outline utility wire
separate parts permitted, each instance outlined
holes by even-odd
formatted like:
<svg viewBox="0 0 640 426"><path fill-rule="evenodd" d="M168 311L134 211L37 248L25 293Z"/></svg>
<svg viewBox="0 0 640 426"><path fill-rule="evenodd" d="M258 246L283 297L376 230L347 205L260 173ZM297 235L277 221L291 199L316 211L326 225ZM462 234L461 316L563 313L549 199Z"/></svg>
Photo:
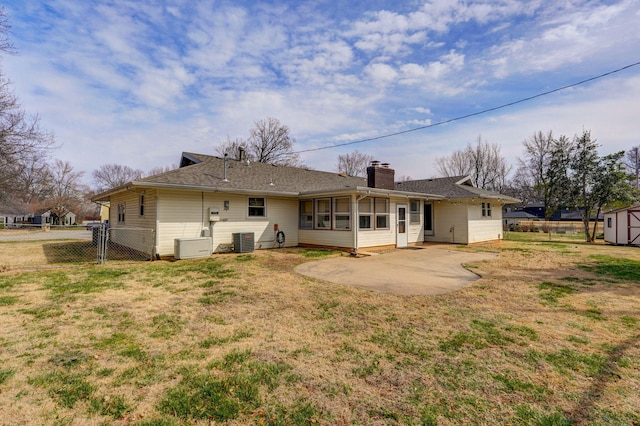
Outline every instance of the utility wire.
<svg viewBox="0 0 640 426"><path fill-rule="evenodd" d="M537 98L600 79L636 66L640 65L639 61L614 70L581 81L557 88L515 101L504 104L472 113L441 121L427 125L406 130L365 139L307 149L294 152L295 154L316 151L363 143L387 138L438 126L465 119L526 102Z"/></svg>

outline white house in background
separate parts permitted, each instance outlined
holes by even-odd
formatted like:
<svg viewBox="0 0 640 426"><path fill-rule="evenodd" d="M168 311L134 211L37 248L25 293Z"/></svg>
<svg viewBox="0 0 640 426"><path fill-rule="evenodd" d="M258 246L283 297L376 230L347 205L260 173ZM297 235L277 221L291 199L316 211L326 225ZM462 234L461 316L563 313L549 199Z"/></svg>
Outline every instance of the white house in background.
<svg viewBox="0 0 640 426"><path fill-rule="evenodd" d="M640 204L636 205L607 212L604 215L604 240L612 244L629 245L640 245Z"/></svg>
<svg viewBox="0 0 640 426"><path fill-rule="evenodd" d="M465 244L502 238L502 205L519 201L497 193L475 188L468 177L433 179L394 183L395 172L386 163L373 162L367 170L367 178L353 177L335 173L249 162L241 149L236 160L193 153L183 153L178 169L141 179L96 195L93 201L110 203L109 222L112 228L149 228L155 231L155 256L174 256L175 239L210 238L212 252L230 251L235 233L253 233L256 250L277 246L276 237L278 230L285 234L284 246L322 246L353 250L381 246L403 247L431 241ZM123 241L119 243L135 247L135 243Z"/></svg>

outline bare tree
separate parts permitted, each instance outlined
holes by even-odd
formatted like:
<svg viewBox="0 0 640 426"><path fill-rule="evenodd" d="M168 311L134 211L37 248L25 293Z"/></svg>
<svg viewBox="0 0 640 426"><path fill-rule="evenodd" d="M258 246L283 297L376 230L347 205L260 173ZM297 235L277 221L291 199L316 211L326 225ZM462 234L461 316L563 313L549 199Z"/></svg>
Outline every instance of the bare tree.
<svg viewBox="0 0 640 426"><path fill-rule="evenodd" d="M177 169L179 167L175 164L172 164L168 166L158 166L151 169L143 176L151 176L167 172L173 170Z"/></svg>
<svg viewBox="0 0 640 426"><path fill-rule="evenodd" d="M640 189L640 146L635 146L628 150L627 150L623 159L623 163L626 167L628 171L632 176L633 182L632 181L633 186L636 190Z"/></svg>
<svg viewBox="0 0 640 426"><path fill-rule="evenodd" d="M277 118L269 117L256 121L250 131L250 136L246 141L238 138L231 140L227 135L227 140L221 143L216 148L216 152L221 156L227 155L231 158L239 159L239 151L241 147L244 148L244 154L246 159L252 161L277 165L303 167L298 155L292 150L296 140L291 136L289 127L281 123Z"/></svg>
<svg viewBox="0 0 640 426"><path fill-rule="evenodd" d="M511 168L500 154L500 147L496 144L490 144L479 135L475 145L468 144L466 148L455 152L448 156L437 158L435 162L437 168L440 174L447 177L470 175L474 185L480 188L489 190L500 191L506 186L506 180Z"/></svg>
<svg viewBox="0 0 640 426"><path fill-rule="evenodd" d="M349 176L359 176L363 177L366 176L366 169L373 159L373 156L361 153L357 150L353 152L338 156L338 162L337 167L338 173L343 173Z"/></svg>
<svg viewBox="0 0 640 426"><path fill-rule="evenodd" d="M555 142L552 131L545 133L541 131L537 131L530 137L522 142L524 150L524 155L518 158L518 167L509 186L511 188L513 196L521 199L524 203L539 202L544 202L546 206L549 198L549 186L547 180L547 173L550 166L552 154L555 146Z"/></svg>
<svg viewBox="0 0 640 426"><path fill-rule="evenodd" d="M16 188L20 187L19 177L22 169L36 158L46 158L49 154L49 149L54 146L53 135L40 128L38 115L28 116L22 108L11 87L10 82L0 73L0 200L4 201L16 198ZM0 8L0 53L12 53L12 47L7 37L9 26L4 9Z"/></svg>
<svg viewBox="0 0 640 426"><path fill-rule="evenodd" d="M70 212L78 213L81 211L88 188L82 184L82 178L85 172L75 172L69 162L59 160L55 160L51 168L52 185L51 189L52 191L49 197L45 200L45 204L51 209L52 215L59 218Z"/></svg>
<svg viewBox="0 0 640 426"><path fill-rule="evenodd" d="M289 127L281 123L278 119L271 117L266 118L256 121L253 127L250 131L250 136L248 140L248 152L256 162L268 163L276 165L293 166L300 166L299 155L293 152L293 146L296 140L291 136Z"/></svg>
<svg viewBox="0 0 640 426"><path fill-rule="evenodd" d="M128 166L124 166L117 164L104 164L92 172L93 180L97 191L100 192L123 185L140 178L144 175L144 171L137 169L133 169Z"/></svg>
<svg viewBox="0 0 640 426"><path fill-rule="evenodd" d="M216 147L216 152L221 156L227 155L231 158L237 158L238 160L239 151L242 146L245 150L246 159L253 160L246 151L247 145L248 147L248 142L238 138L231 140L228 135L226 140Z"/></svg>

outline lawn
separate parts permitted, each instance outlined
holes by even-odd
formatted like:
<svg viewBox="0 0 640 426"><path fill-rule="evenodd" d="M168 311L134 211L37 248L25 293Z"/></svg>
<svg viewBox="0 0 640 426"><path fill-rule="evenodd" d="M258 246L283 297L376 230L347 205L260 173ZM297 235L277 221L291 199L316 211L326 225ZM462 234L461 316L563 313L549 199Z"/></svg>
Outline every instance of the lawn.
<svg viewBox="0 0 640 426"><path fill-rule="evenodd" d="M292 271L297 264L341 253L297 249L259 251L254 253L217 255L207 259L63 268L35 271L9 271L0 273L0 423L25 424L205 425L212 424L302 425L309 424L413 425L460 424L560 425L577 424L623 425L640 424L640 248L538 240L534 241L504 241L457 248L500 253L497 259L465 266L483 277L467 288L447 295L405 297L348 287L303 277Z"/></svg>

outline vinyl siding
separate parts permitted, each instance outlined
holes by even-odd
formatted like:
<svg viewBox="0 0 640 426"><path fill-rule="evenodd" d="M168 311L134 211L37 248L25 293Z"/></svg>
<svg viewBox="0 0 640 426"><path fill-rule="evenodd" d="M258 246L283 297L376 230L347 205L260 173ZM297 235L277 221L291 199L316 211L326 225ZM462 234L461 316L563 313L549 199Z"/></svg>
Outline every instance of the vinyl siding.
<svg viewBox="0 0 640 426"><path fill-rule="evenodd" d="M152 190L147 190L143 192L125 192L114 195L110 200L109 219L110 229L109 233L110 241L126 246L145 253L152 254L153 250L155 237L152 230L155 228L156 214L156 205L157 201L156 192ZM124 222L118 222L118 204L124 204L125 212ZM144 194L144 215L140 215L140 194Z"/></svg>
<svg viewBox="0 0 640 426"><path fill-rule="evenodd" d="M604 240L611 243L616 244L623 243L627 241L626 228L627 230L627 215L625 210L623 215L619 215L618 212L608 213L604 215ZM607 227L607 221L611 218L611 228ZM624 232L624 235L621 235L621 232Z"/></svg>
<svg viewBox="0 0 640 426"><path fill-rule="evenodd" d="M468 244L468 208L467 204L456 204L441 201L433 203L433 219L434 235L424 237L424 241L431 242L440 242L464 244Z"/></svg>
<svg viewBox="0 0 640 426"><path fill-rule="evenodd" d="M482 216L482 206L481 202L476 202L468 206L469 216L468 239L468 243L497 240L502 239L503 234L502 221L502 205L491 202L491 216Z"/></svg>
<svg viewBox="0 0 640 426"><path fill-rule="evenodd" d="M336 247L353 248L354 239L352 231L340 230L318 230L302 229L298 231L299 233L299 240L300 244L308 244L325 246Z"/></svg>
<svg viewBox="0 0 640 426"><path fill-rule="evenodd" d="M158 210L158 251L162 256L173 255L174 243L175 238L196 237L202 236L203 230L208 229L211 233L214 252L230 251L233 240L233 233L242 232L254 232L255 249L275 247L275 223L285 234L286 239L285 246L296 246L298 242L297 218L298 199L266 197L266 217L248 217L248 196L242 195L162 190L160 194L161 199ZM220 221L209 223L209 208L216 208L220 214ZM224 201L228 201L229 209L224 211Z"/></svg>

